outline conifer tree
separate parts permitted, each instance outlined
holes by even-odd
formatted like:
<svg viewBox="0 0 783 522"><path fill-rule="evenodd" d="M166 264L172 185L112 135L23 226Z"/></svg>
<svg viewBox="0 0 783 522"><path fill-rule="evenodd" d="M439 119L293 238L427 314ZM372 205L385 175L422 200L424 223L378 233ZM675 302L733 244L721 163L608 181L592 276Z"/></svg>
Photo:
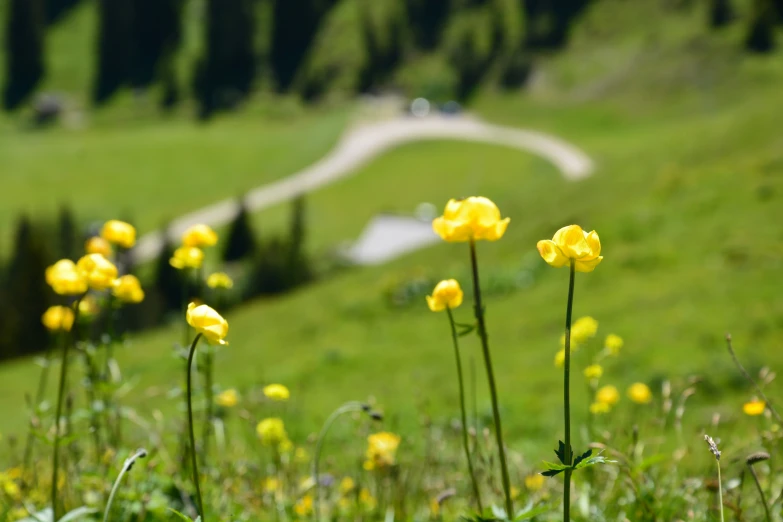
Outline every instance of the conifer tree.
<svg viewBox="0 0 783 522"><path fill-rule="evenodd" d="M225 248L223 252L223 261L230 262L238 261L254 253L256 249L256 239L251 226L248 212L244 200L240 199L238 203L239 210L230 227Z"/></svg>
<svg viewBox="0 0 783 522"><path fill-rule="evenodd" d="M133 42L133 0L98 0L99 23L97 47L97 67L92 89L92 100L99 105L104 103L123 86L128 85L131 80L132 74Z"/></svg>
<svg viewBox="0 0 783 522"><path fill-rule="evenodd" d="M181 20L182 0L133 0L133 23L132 28L133 50L133 76L132 80L134 86L147 86L159 79L163 80L166 73L165 67L170 67L171 58L175 53L181 42Z"/></svg>
<svg viewBox="0 0 783 522"><path fill-rule="evenodd" d="M6 50L5 82L3 88L3 105L6 110L12 110L18 107L29 98L45 74L44 53L45 18L43 0L10 0L6 13L4 42Z"/></svg>
<svg viewBox="0 0 783 522"><path fill-rule="evenodd" d="M775 26L776 14L771 0L755 0L753 12L745 42L745 46L747 50L758 53L767 53L771 51L775 48Z"/></svg>

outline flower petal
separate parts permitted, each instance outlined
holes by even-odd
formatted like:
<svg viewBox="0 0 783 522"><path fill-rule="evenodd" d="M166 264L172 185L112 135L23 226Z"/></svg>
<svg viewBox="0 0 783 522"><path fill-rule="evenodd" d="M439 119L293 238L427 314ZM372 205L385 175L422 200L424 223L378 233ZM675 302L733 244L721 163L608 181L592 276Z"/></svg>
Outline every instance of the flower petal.
<svg viewBox="0 0 783 522"><path fill-rule="evenodd" d="M604 256L600 256L594 259L582 260L577 260L575 263L575 271L587 273L592 272L595 268L602 260Z"/></svg>
<svg viewBox="0 0 783 522"><path fill-rule="evenodd" d="M566 265L569 261L567 257L563 255L560 249L554 241L550 240L542 240L537 243L537 248L542 258L551 266L559 268Z"/></svg>

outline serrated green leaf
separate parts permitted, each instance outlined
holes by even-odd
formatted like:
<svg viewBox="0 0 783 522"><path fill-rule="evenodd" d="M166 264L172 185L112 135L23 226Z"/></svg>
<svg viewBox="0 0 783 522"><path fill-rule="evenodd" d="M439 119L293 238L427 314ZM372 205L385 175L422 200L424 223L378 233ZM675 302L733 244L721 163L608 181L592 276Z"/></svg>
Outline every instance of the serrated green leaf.
<svg viewBox="0 0 783 522"><path fill-rule="evenodd" d="M563 471L570 468L567 466L563 464L554 463L546 461L543 461L544 466L549 470L556 470Z"/></svg>
<svg viewBox="0 0 783 522"><path fill-rule="evenodd" d="M565 445L563 441L558 441L558 447L555 451L556 456L557 456L559 461L565 465L570 464L566 460L565 449ZM573 460L573 449L571 446L570 450L570 454Z"/></svg>
<svg viewBox="0 0 783 522"><path fill-rule="evenodd" d="M575 469L578 469L579 464L585 459L591 456L593 450L589 448L586 452L579 456L574 460L574 464L573 464Z"/></svg>
<svg viewBox="0 0 783 522"><path fill-rule="evenodd" d="M525 520L528 520L534 517L542 514L552 510L552 506L545 505L534 508L527 511L518 513L514 519L513 518L514 522Z"/></svg>
<svg viewBox="0 0 783 522"><path fill-rule="evenodd" d="M190 522L194 522L191 518L187 516L172 508L168 508L168 511L172 512L174 514L179 517L179 519Z"/></svg>
<svg viewBox="0 0 783 522"><path fill-rule="evenodd" d="M565 471L564 469L562 470L548 470L541 472L541 475L548 477L553 477Z"/></svg>
<svg viewBox="0 0 783 522"><path fill-rule="evenodd" d="M612 463L616 463L618 461L609 460L602 456L598 455L599 456L592 457L583 461L579 463L580 464L574 468L579 469L590 466L598 464Z"/></svg>

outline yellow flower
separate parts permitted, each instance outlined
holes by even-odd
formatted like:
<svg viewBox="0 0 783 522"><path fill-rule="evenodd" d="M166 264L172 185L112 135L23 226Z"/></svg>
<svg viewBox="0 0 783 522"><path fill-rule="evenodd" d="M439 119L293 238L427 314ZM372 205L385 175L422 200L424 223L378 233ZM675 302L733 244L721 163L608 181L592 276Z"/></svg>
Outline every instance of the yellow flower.
<svg viewBox="0 0 783 522"><path fill-rule="evenodd" d="M537 243L537 249L544 260L553 267L560 267L569 265L572 260L575 264L575 270L581 272L591 272L602 261L600 239L595 231L587 232L577 225L569 225L558 230L552 240L542 240Z"/></svg>
<svg viewBox="0 0 783 522"><path fill-rule="evenodd" d="M281 489L281 485L279 480L273 477L269 477L264 480L262 484L262 488L265 492L269 493L273 493Z"/></svg>
<svg viewBox="0 0 783 522"><path fill-rule="evenodd" d="M371 511L375 509L377 505L377 501L370 491L366 488L361 488L359 495L359 500L364 506L367 510Z"/></svg>
<svg viewBox="0 0 783 522"><path fill-rule="evenodd" d="M229 408L234 407L238 403L239 397L237 391L234 389L227 389L220 393L215 397L215 402L219 405L223 407Z"/></svg>
<svg viewBox="0 0 783 522"><path fill-rule="evenodd" d="M638 404L645 404L649 403L652 399L652 394L650 388L646 384L642 383L633 383L629 388L627 392L629 398L634 402Z"/></svg>
<svg viewBox="0 0 783 522"><path fill-rule="evenodd" d="M54 292L60 295L76 295L85 293L89 287L86 279L82 273L78 270L75 263L67 259L62 259L46 269L45 276L46 282L53 288Z"/></svg>
<svg viewBox="0 0 783 522"><path fill-rule="evenodd" d="M216 233L208 226L204 224L198 224L192 226L185 231L182 237L182 242L185 247L197 247L199 248L213 246L217 243L218 238Z"/></svg>
<svg viewBox="0 0 783 522"><path fill-rule="evenodd" d="M117 277L117 268L113 263L100 254L95 253L83 256L76 264L77 269L87 281L90 288L100 291L108 289L112 287Z"/></svg>
<svg viewBox="0 0 783 522"><path fill-rule="evenodd" d="M598 364L593 364L586 367L584 371L584 376L588 379L600 379L603 373L603 368Z"/></svg>
<svg viewBox="0 0 783 522"><path fill-rule="evenodd" d="M355 484L354 480L350 477L344 477L340 483L340 491L342 495L346 495L355 489Z"/></svg>
<svg viewBox="0 0 783 522"><path fill-rule="evenodd" d="M287 387L283 385L279 384L271 384L264 387L263 390L264 395L268 398L275 401L287 401L290 397L290 393Z"/></svg>
<svg viewBox="0 0 783 522"><path fill-rule="evenodd" d="M611 385L605 385L599 389L596 393L596 402L612 406L618 403L620 399L619 392L615 386Z"/></svg>
<svg viewBox="0 0 783 522"><path fill-rule="evenodd" d="M207 279L207 286L214 289L218 288L229 289L233 287L233 281L227 273L221 272L215 272L217 273L210 274Z"/></svg>
<svg viewBox="0 0 783 522"><path fill-rule="evenodd" d="M90 320L96 317L100 310L98 303L95 298L91 295L86 295L79 303L79 318L82 319Z"/></svg>
<svg viewBox="0 0 783 522"><path fill-rule="evenodd" d="M743 410L746 415L753 416L757 416L763 414L766 408L766 403L763 401L754 398L752 401L748 402L743 405Z"/></svg>
<svg viewBox="0 0 783 522"><path fill-rule="evenodd" d="M490 199L483 197L470 197L460 200L450 199L446 205L443 216L436 218L432 224L434 231L444 240L450 242L463 242L471 240L485 240L494 241L500 239L505 233L510 218L501 219L499 208Z"/></svg>
<svg viewBox="0 0 783 522"><path fill-rule="evenodd" d="M298 516L303 517L309 516L313 510L313 498L310 494L306 495L295 504L294 509L295 512Z"/></svg>
<svg viewBox="0 0 783 522"><path fill-rule="evenodd" d="M614 334L610 334L606 337L605 344L606 350L613 355L617 355L624 344L623 339L619 336Z"/></svg>
<svg viewBox="0 0 783 522"><path fill-rule="evenodd" d="M112 251L110 243L105 239L99 236L95 236L88 239L85 243L85 252L89 254L96 253L100 254L108 258L111 255Z"/></svg>
<svg viewBox="0 0 783 522"><path fill-rule="evenodd" d="M138 303L144 300L145 294L137 277L129 274L120 277L114 282L113 295L123 302L132 303Z"/></svg>
<svg viewBox="0 0 783 522"><path fill-rule="evenodd" d="M170 261L170 265L177 269L183 269L188 268L197 269L202 265L204 254L202 250L196 247L184 246L176 249Z"/></svg>
<svg viewBox="0 0 783 522"><path fill-rule="evenodd" d="M577 319L577 321L573 323L571 330L571 336L572 344L583 344L589 339L595 336L598 328L598 323L593 317L588 316Z"/></svg>
<svg viewBox="0 0 783 522"><path fill-rule="evenodd" d="M133 226L125 222L117 220L109 220L103 226L101 232L101 237L110 242L125 248L130 248L134 246L136 239L136 231Z"/></svg>
<svg viewBox="0 0 783 522"><path fill-rule="evenodd" d="M543 486L545 481L545 477L540 474L532 474L526 476L524 482L526 488L530 491L536 491L540 490Z"/></svg>
<svg viewBox="0 0 783 522"><path fill-rule="evenodd" d="M256 431L263 444L267 446L273 446L278 445L287 439L284 423L281 418L266 418L259 422L256 428Z"/></svg>
<svg viewBox="0 0 783 522"><path fill-rule="evenodd" d="M400 443L401 439L398 435L387 432L380 432L368 436L368 446L366 456L365 469L369 470L391 466L395 464L395 460L396 452Z"/></svg>
<svg viewBox="0 0 783 522"><path fill-rule="evenodd" d="M439 519L440 515L440 503L438 497L434 497L430 499L430 514L431 518Z"/></svg>
<svg viewBox="0 0 783 522"><path fill-rule="evenodd" d="M186 315L186 319L189 325L206 338L208 342L224 345L228 344L224 339L228 332L229 326L226 320L212 308L207 305L202 305L196 306L195 303L189 303Z"/></svg>
<svg viewBox="0 0 783 522"><path fill-rule="evenodd" d="M278 446L278 451L281 453L286 453L284 454L290 453L294 446L292 442L287 437L281 441Z"/></svg>
<svg viewBox="0 0 783 522"><path fill-rule="evenodd" d="M589 408L591 413L595 415L603 414L608 413L611 409L610 404L602 402L593 402Z"/></svg>
<svg viewBox="0 0 783 522"><path fill-rule="evenodd" d="M74 321L74 313L71 308L63 306L52 306L46 310L42 317L42 322L47 329L52 332L61 331L70 331Z"/></svg>
<svg viewBox="0 0 783 522"><path fill-rule="evenodd" d="M565 349L560 349L556 354L555 358L554 363L556 367L561 368L564 366L565 358Z"/></svg>
<svg viewBox="0 0 783 522"><path fill-rule="evenodd" d="M442 311L447 308L453 309L458 307L462 304L463 298L463 292L458 282L454 279L440 281L435 287L431 296L425 296L430 310L434 312Z"/></svg>
<svg viewBox="0 0 783 522"><path fill-rule="evenodd" d="M305 463L310 461L310 456L306 449L302 447L297 447L294 454L294 461L298 463Z"/></svg>

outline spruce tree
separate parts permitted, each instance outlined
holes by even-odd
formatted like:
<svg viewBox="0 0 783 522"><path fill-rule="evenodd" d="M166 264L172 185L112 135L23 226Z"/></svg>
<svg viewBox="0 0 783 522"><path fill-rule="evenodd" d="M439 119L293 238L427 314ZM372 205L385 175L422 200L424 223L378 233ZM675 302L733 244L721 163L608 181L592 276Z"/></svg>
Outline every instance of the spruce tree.
<svg viewBox="0 0 783 522"><path fill-rule="evenodd" d="M46 0L45 4L46 18L48 24L53 24L57 22L67 14L68 12L79 4L80 0Z"/></svg>
<svg viewBox="0 0 783 522"><path fill-rule="evenodd" d="M709 21L712 28L719 28L728 25L734 17L734 12L732 8L730 0L711 0L709 13L710 19Z"/></svg>
<svg viewBox="0 0 783 522"><path fill-rule="evenodd" d="M10 0L6 14L5 40L6 52L5 83L3 89L3 105L6 110L12 110L18 107L29 98L45 74L44 53L45 19L43 0Z"/></svg>
<svg viewBox="0 0 783 522"><path fill-rule="evenodd" d="M287 287L293 287L308 281L312 276L312 272L309 260L305 252L304 248L306 237L306 215L305 200L304 196L299 196L292 201L292 208L289 238L289 258L287 264L287 273L285 277Z"/></svg>
<svg viewBox="0 0 783 522"><path fill-rule="evenodd" d="M238 203L239 210L230 227L226 244L223 254L223 260L227 262L235 262L255 253L256 247L256 239L251 226L248 212L243 199L240 199Z"/></svg>
<svg viewBox="0 0 783 522"><path fill-rule="evenodd" d="M175 53L181 42L181 20L182 0L133 0L133 21L132 28L133 50L133 85L142 87L150 85L158 79L162 79L165 73L164 66L169 67L171 58Z"/></svg>
<svg viewBox="0 0 783 522"><path fill-rule="evenodd" d="M431 50L438 46L452 7L452 0L405 0L404 4L407 12L408 24L412 33L414 45L420 49Z"/></svg>
<svg viewBox="0 0 783 522"><path fill-rule="evenodd" d="M96 76L93 81L92 94L92 100L99 105L104 103L122 87L130 83L132 77L133 37L133 0L98 0L99 21Z"/></svg>
<svg viewBox="0 0 783 522"><path fill-rule="evenodd" d="M61 205L59 213L57 227L57 254L58 258L76 259L81 251L79 247L79 239L76 228L75 220L71 208L66 205Z"/></svg>
<svg viewBox="0 0 783 522"><path fill-rule="evenodd" d="M397 3L385 4L378 3L374 0L361 0L360 7L362 35L367 56L364 68L361 72L360 87L361 91L368 91L385 83L403 57L406 21L404 13Z"/></svg>
<svg viewBox="0 0 783 522"><path fill-rule="evenodd" d="M758 53L767 53L771 51L775 48L775 26L776 14L771 0L755 0L753 13L745 42L745 46L747 50Z"/></svg>
<svg viewBox="0 0 783 522"><path fill-rule="evenodd" d="M155 278L153 287L160 299L162 308L166 311L177 311L181 310L184 297L183 279L180 271L171 266L170 261L174 251L174 248L167 233L165 239L155 263Z"/></svg>

